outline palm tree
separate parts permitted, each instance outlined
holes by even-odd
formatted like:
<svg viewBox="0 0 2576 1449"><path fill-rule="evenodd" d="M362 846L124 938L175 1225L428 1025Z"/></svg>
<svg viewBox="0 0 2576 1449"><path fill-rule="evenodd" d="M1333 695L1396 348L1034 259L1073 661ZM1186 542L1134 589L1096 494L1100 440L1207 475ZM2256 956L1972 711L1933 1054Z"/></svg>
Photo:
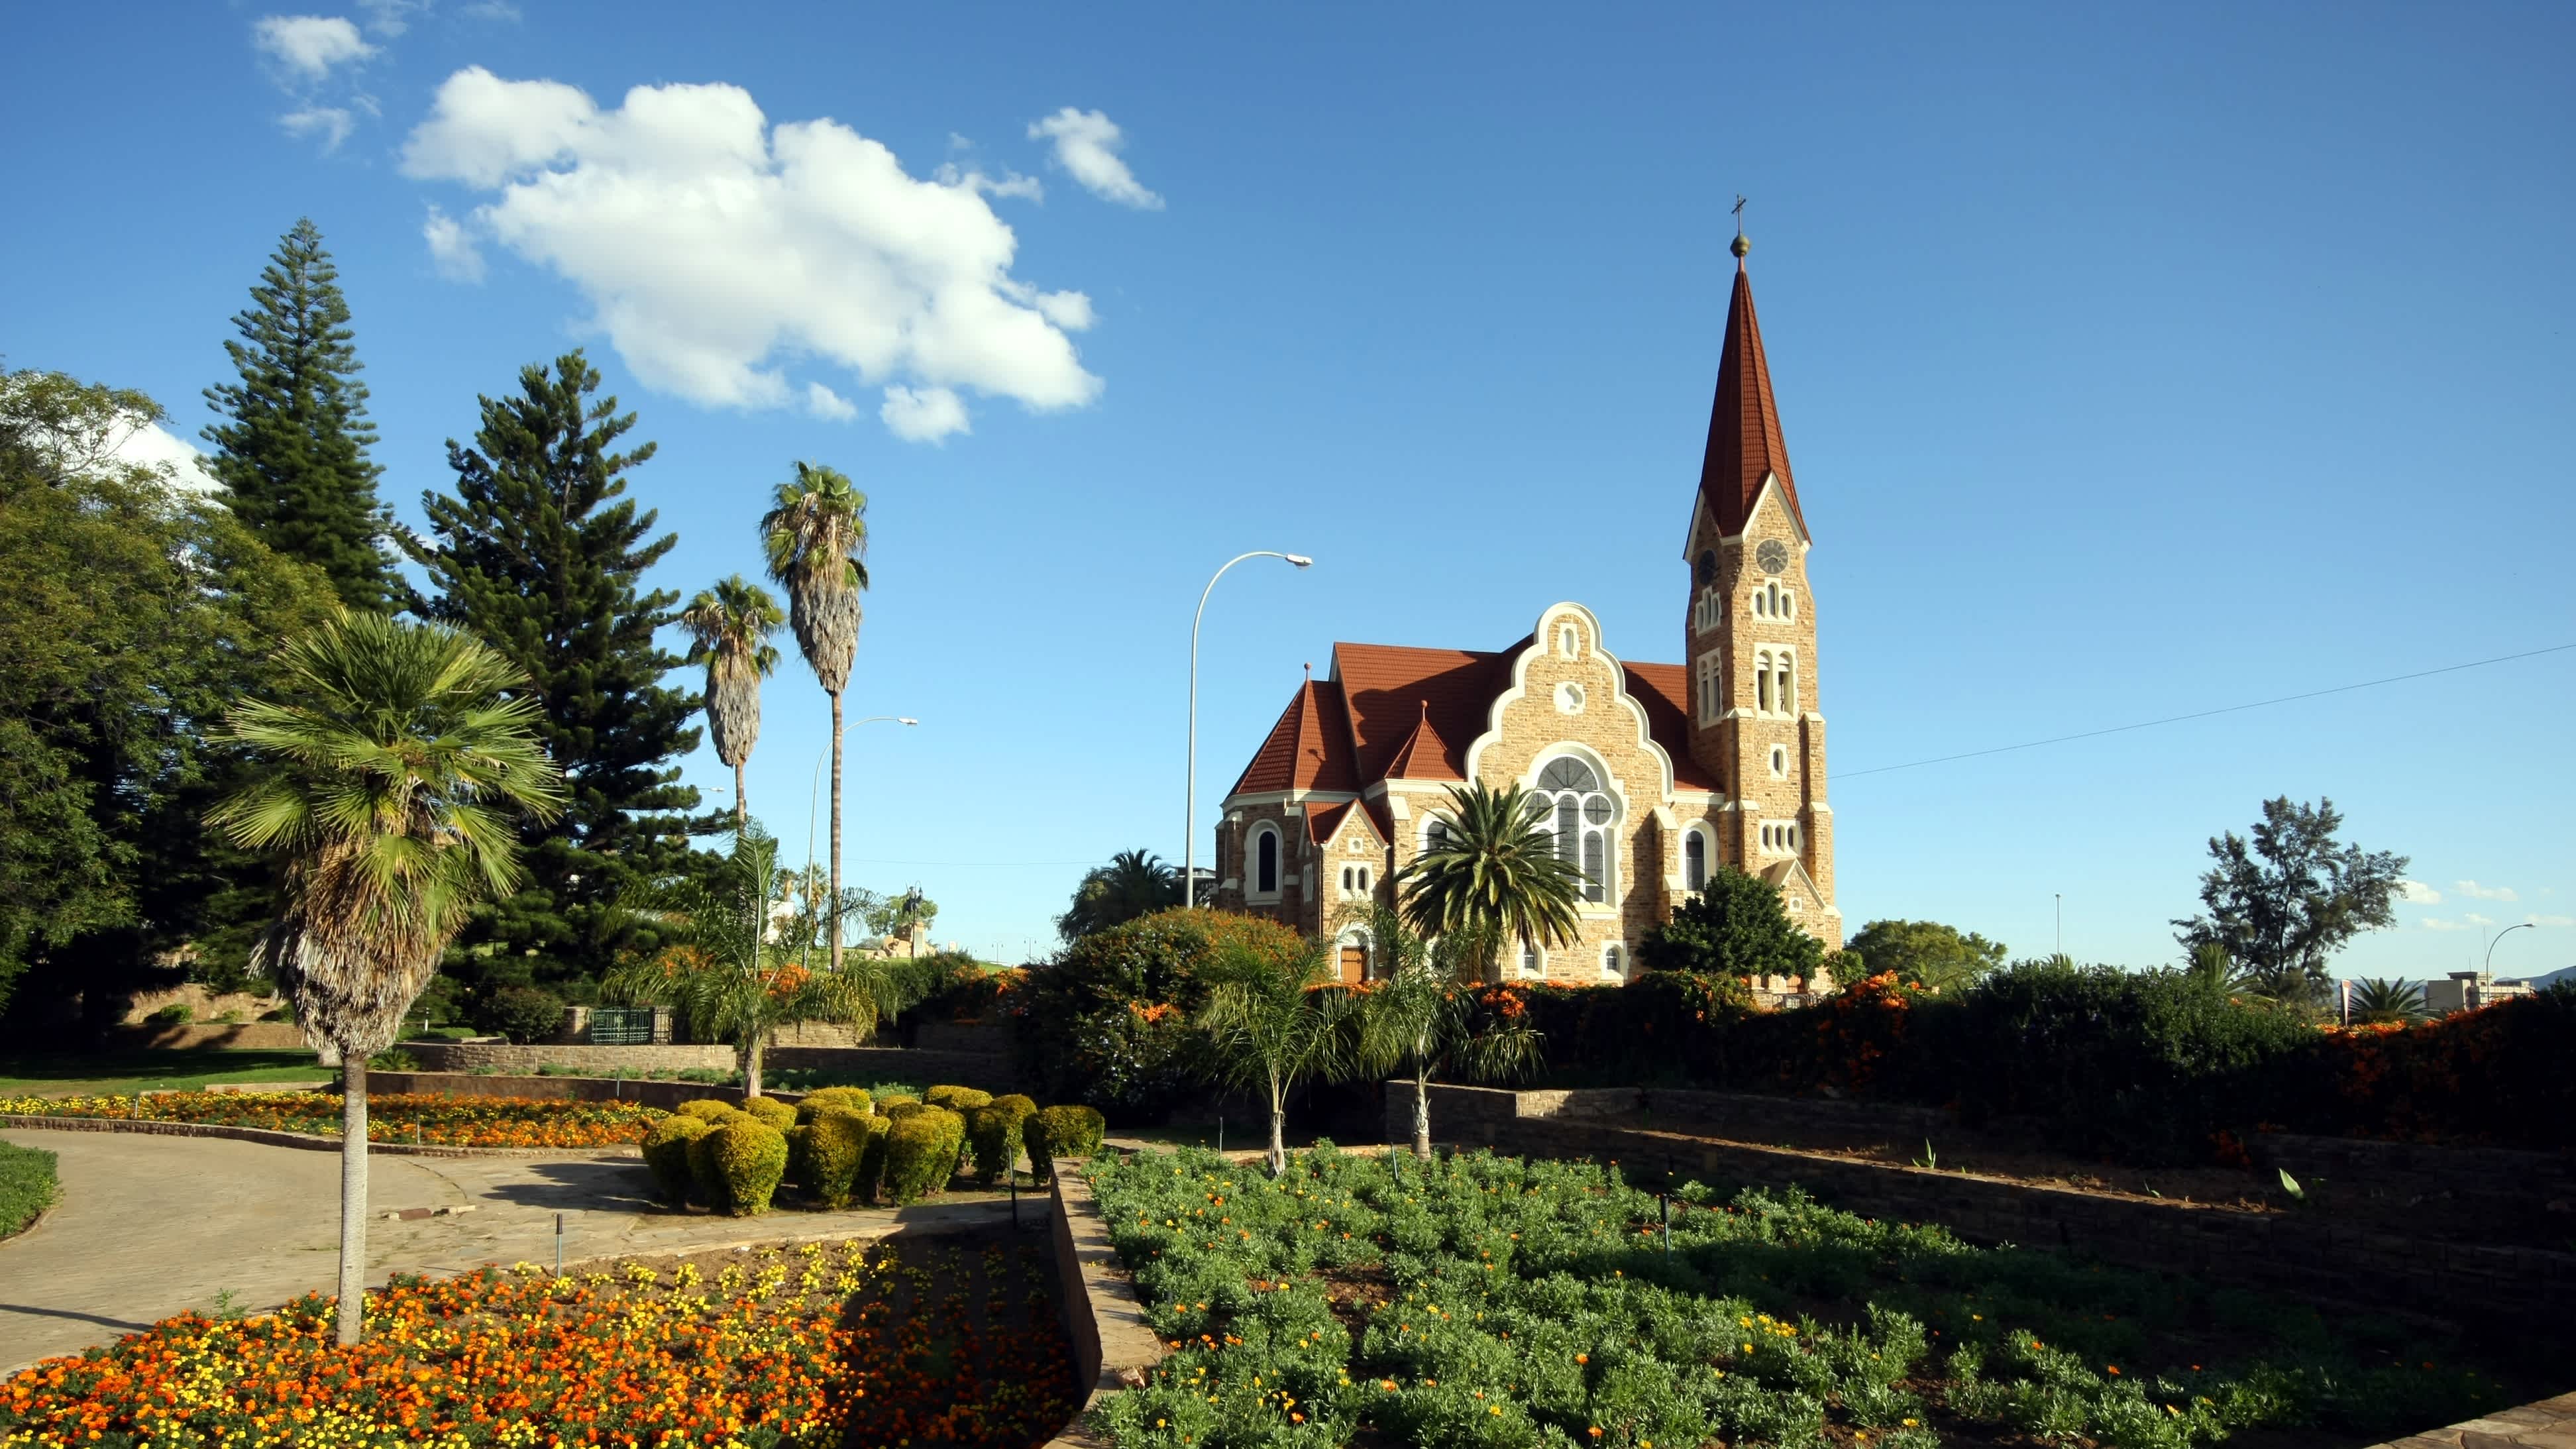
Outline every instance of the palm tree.
<svg viewBox="0 0 2576 1449"><path fill-rule="evenodd" d="M1270 1130L1267 1163L1273 1177L1285 1172L1284 1111L1287 1094L1303 1080L1337 1077L1353 1064L1345 1029L1350 1011L1351 994L1339 989L1327 946L1309 939L1291 953L1277 954L1230 942L1202 975L1211 992L1196 1022L1206 1037L1212 1074L1227 1085L1262 1088L1267 1094Z"/></svg>
<svg viewBox="0 0 2576 1449"><path fill-rule="evenodd" d="M2421 984L2382 978L2356 980L2351 997L2351 1020L2356 1023L2388 1023L2403 1024L2422 1019L2427 1013Z"/></svg>
<svg viewBox="0 0 2576 1449"><path fill-rule="evenodd" d="M238 846L272 855L279 871L279 915L255 947L254 963L288 989L304 1035L344 1072L342 1214L336 1330L342 1345L357 1343L363 1326L367 1197L367 1061L394 1041L407 1010L434 975L442 953L477 901L507 895L521 879L515 816L553 817L562 802L561 775L537 742L540 708L532 698L505 694L525 681L499 654L448 627L348 613L286 646L283 699L247 699L232 711L227 732L255 761L253 778L209 813L208 822Z"/></svg>
<svg viewBox="0 0 2576 1449"><path fill-rule="evenodd" d="M1059 932L1067 942L1182 903L1182 885L1174 867L1149 851L1139 849L1120 852L1107 865L1090 869L1077 887L1068 911L1056 919Z"/></svg>
<svg viewBox="0 0 2576 1449"><path fill-rule="evenodd" d="M831 700L831 781L829 899L837 904L841 897L843 742L843 694L852 665L862 616L860 594L870 583L863 559L868 536L864 516L867 500L845 475L832 468L797 461L795 480L777 486L774 506L760 521L770 577L789 591L791 625L804 656ZM837 972L843 961L843 933L837 915L830 925L830 966Z"/></svg>
<svg viewBox="0 0 2576 1449"><path fill-rule="evenodd" d="M1478 782L1450 788L1447 811L1434 813L1445 834L1439 843L1400 871L1395 883L1406 923L1428 937L1458 937L1481 944L1485 975L1492 975L1503 946L1516 940L1525 950L1570 943L1577 938L1583 876L1559 854L1554 836L1540 826L1540 803L1516 782L1499 791Z"/></svg>
<svg viewBox="0 0 2576 1449"><path fill-rule="evenodd" d="M1359 1067L1371 1073L1405 1068L1413 1081L1413 1134L1416 1156L1430 1157L1429 1086L1434 1073L1455 1070L1475 1080L1511 1079L1525 1074L1541 1062L1541 1035L1522 1022L1479 1033L1475 1029L1475 986L1485 960L1466 936L1450 936L1433 943L1407 926L1398 911L1375 904L1364 914L1372 948L1385 973L1353 997L1359 1028L1356 1056Z"/></svg>
<svg viewBox="0 0 2576 1449"><path fill-rule="evenodd" d="M672 1006L694 1036L733 1044L747 1097L763 1095L763 1052L776 1027L800 1021L833 1021L866 1031L902 1006L899 982L884 963L855 959L847 967L811 971L796 961L800 940L813 926L773 892L779 877L776 840L750 821L714 870L669 881L642 908L669 944L653 957L621 963L603 978L602 991L630 1002Z"/></svg>
<svg viewBox="0 0 2576 1449"><path fill-rule="evenodd" d="M678 619L693 641L685 662L706 666L706 710L713 742L720 759L732 768L736 783L735 804L738 833L748 822L744 785L747 760L757 741L760 723L759 681L774 673L780 653L768 640L786 618L768 592L737 574L694 597Z"/></svg>

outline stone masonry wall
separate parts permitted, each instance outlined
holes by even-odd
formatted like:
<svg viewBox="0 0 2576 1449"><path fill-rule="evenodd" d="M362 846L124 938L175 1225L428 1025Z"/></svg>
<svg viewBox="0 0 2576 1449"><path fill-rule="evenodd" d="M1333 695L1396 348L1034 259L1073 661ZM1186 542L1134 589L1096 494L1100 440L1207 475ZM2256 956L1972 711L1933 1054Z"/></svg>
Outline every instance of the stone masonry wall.
<svg viewBox="0 0 2576 1449"><path fill-rule="evenodd" d="M1974 1241L2075 1250L2134 1267L2270 1288L2314 1300L2409 1310L2433 1316L2558 1325L2576 1296L2576 1253L2475 1242L2444 1242L2319 1210L2273 1213L2095 1195L2075 1190L1852 1160L1821 1153L1708 1141L1680 1132L1607 1126L1599 1113L1568 1112L1557 1094L1434 1086L1431 1116L1435 1139L1542 1157L1599 1158L1692 1173L1716 1185L1797 1186L1832 1205L1868 1216L1940 1224ZM1386 1089L1389 1141L1410 1135L1412 1084L1392 1081Z"/></svg>
<svg viewBox="0 0 2576 1449"><path fill-rule="evenodd" d="M605 1077L692 1069L730 1071L736 1064L732 1048L720 1045L609 1046L407 1042L399 1046L430 1072L471 1072L479 1069L532 1075L541 1067L568 1067L585 1076ZM767 1069L826 1070L930 1084L948 1082L994 1090L1015 1090L1021 1083L1011 1057L985 1053L912 1049L778 1046L763 1053Z"/></svg>

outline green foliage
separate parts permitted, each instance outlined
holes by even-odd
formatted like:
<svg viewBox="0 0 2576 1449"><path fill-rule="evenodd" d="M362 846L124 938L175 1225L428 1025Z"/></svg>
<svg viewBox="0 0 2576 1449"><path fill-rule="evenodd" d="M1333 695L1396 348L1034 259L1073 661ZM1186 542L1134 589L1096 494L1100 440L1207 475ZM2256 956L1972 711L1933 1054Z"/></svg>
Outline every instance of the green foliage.
<svg viewBox="0 0 2576 1449"><path fill-rule="evenodd" d="M1543 1034L1508 992L1497 993L1493 1010L1479 1009L1484 996L1474 987L1489 954L1471 938L1445 937L1436 945L1424 939L1397 911L1380 904L1363 915L1380 977L1352 994L1357 1028L1355 1063L1365 1074L1401 1070L1414 1081L1414 1147L1419 1154L1430 1151L1429 1084L1435 1075L1454 1071L1479 1082L1517 1079L1535 1068L1542 1058Z"/></svg>
<svg viewBox="0 0 2576 1449"><path fill-rule="evenodd" d="M1739 976L1781 975L1807 977L1824 961L1824 945L1791 919L1775 886L1730 866L1716 870L1700 891L1681 902L1668 921L1649 930L1637 948L1637 961L1651 969Z"/></svg>
<svg viewBox="0 0 2576 1449"><path fill-rule="evenodd" d="M1237 943L1226 947L1204 973L1210 994L1196 1022L1206 1037L1205 1070L1212 1081L1265 1092L1270 1126L1269 1160L1274 1174L1285 1165L1284 1116L1287 1094L1303 1082L1339 1079L1355 1071L1352 995L1340 989L1322 989L1337 979L1329 947L1321 941L1304 941L1296 953L1284 956Z"/></svg>
<svg viewBox="0 0 2576 1449"><path fill-rule="evenodd" d="M705 712L718 758L736 772L735 811L737 830L749 821L743 771L757 740L760 724L760 680L774 673L780 653L768 640L785 618L768 593L737 574L696 595L677 620L692 642L684 663L705 666Z"/></svg>
<svg viewBox="0 0 2576 1449"><path fill-rule="evenodd" d="M1087 1105L1070 1104L1042 1108L1022 1122L1022 1136L1036 1178L1042 1183L1051 1180L1053 1160L1060 1158L1083 1159L1099 1153L1107 1128L1102 1114Z"/></svg>
<svg viewBox="0 0 2576 1449"><path fill-rule="evenodd" d="M852 1201L871 1203L883 1200L883 1190L888 1158L888 1145L893 1124L889 1118L873 1116L864 1120L866 1136L859 1159L857 1171L851 1185Z"/></svg>
<svg viewBox="0 0 2576 1449"><path fill-rule="evenodd" d="M562 1029L566 1014L566 1003L557 995L534 986L505 986L483 996L470 1008L474 1026L483 1033L504 1035L513 1043L526 1044L552 1039Z"/></svg>
<svg viewBox="0 0 2576 1449"><path fill-rule="evenodd" d="M2409 1023L2423 1019L2427 1015L2422 986L2418 983L2380 978L2370 978L2354 981L2351 998L2351 1021L2356 1024Z"/></svg>
<svg viewBox="0 0 2576 1449"><path fill-rule="evenodd" d="M1901 979L1945 993L1963 989L2005 964L2006 946L1938 922L1884 919L1869 922L1845 942L1844 952L1871 974L1892 973Z"/></svg>
<svg viewBox="0 0 2576 1449"><path fill-rule="evenodd" d="M1584 880L1554 834L1539 827L1543 803L1516 782L1498 792L1479 781L1449 788L1447 804L1432 811L1442 831L1438 844L1414 858L1395 878L1394 887L1406 922L1425 937L1456 938L1480 947L1490 973L1492 960L1508 943L1534 949L1569 943L1576 938Z"/></svg>
<svg viewBox="0 0 2576 1449"><path fill-rule="evenodd" d="M146 1019L150 1025L169 1027L187 1025L193 1021L193 1008L185 1002L172 1002L150 1013Z"/></svg>
<svg viewBox="0 0 2576 1449"><path fill-rule="evenodd" d="M923 1107L891 1122L888 1132L882 1190L888 1200L897 1204L917 1201L945 1189L956 1171L965 1131L964 1119L956 1113L933 1107Z"/></svg>
<svg viewBox="0 0 2576 1449"><path fill-rule="evenodd" d="M804 1187L827 1208L838 1209L850 1205L873 1130L870 1117L839 1106L826 1105L801 1130L806 1133Z"/></svg>
<svg viewBox="0 0 2576 1449"><path fill-rule="evenodd" d="M817 1088L805 1094L797 1106L798 1120L807 1120L826 1107L843 1107L861 1117L871 1115L874 1110L870 1094L866 1089L847 1086Z"/></svg>
<svg viewBox="0 0 2576 1449"><path fill-rule="evenodd" d="M923 1098L929 1105L943 1107L960 1112L989 1104L993 1099L992 1094L975 1088L952 1085L932 1085Z"/></svg>
<svg viewBox="0 0 2576 1449"><path fill-rule="evenodd" d="M782 1131L766 1122L747 1115L715 1127L703 1140L708 1144L706 1154L720 1188L710 1199L719 1210L733 1216L751 1216L766 1213L787 1166L788 1146Z"/></svg>
<svg viewBox="0 0 2576 1449"><path fill-rule="evenodd" d="M907 1092L881 1092L875 1097L874 1110L879 1115L891 1115L899 1110L917 1108L923 1105L922 1098Z"/></svg>
<svg viewBox="0 0 2576 1449"><path fill-rule="evenodd" d="M1202 975L1223 949L1234 944L1283 958L1304 948L1295 931L1262 918L1203 909L1160 912L1088 935L1070 944L1049 967L1030 971L1012 1009L1023 1076L1054 1101L1083 1101L1131 1119L1156 1120L1198 1089L1189 1019L1206 1003Z"/></svg>
<svg viewBox="0 0 2576 1449"><path fill-rule="evenodd" d="M36 1217L54 1202L58 1194L56 1153L0 1142L0 1240L24 1230Z"/></svg>
<svg viewBox="0 0 2576 1449"><path fill-rule="evenodd" d="M988 1186L1013 1168L1023 1148L1023 1125L1036 1109L1032 1099L1015 1094L993 1100L990 1104L965 1110L967 1140L972 1150L976 1178Z"/></svg>
<svg viewBox="0 0 2576 1449"><path fill-rule="evenodd" d="M595 980L625 951L650 952L657 938L618 902L688 868L688 837L715 827L696 815L698 791L681 783L679 759L697 746L696 697L661 682L681 661L658 645L655 632L676 619L676 593L642 588L643 574L675 544L676 536L649 537L657 516L624 498L627 472L653 456L652 444L615 451L636 420L607 398L591 402L600 374L576 351L522 371L517 395L482 399L474 445L447 444L455 492L422 498L434 540L407 544L436 593L411 601L416 612L474 631L524 672L543 707L541 737L552 758L582 786L561 819L526 833L528 883L477 920L466 954L460 970L530 969L538 981Z"/></svg>
<svg viewBox="0 0 2576 1449"><path fill-rule="evenodd" d="M2283 797L2265 801L2250 840L2230 832L2208 841L2215 864L2202 879L2203 915L2173 921L2186 948L2214 945L2224 948L2267 998L2302 1009L2321 1008L2328 990L2327 960L2356 934L2394 924L2393 907L2408 860L2391 852L2373 852L2336 840L2344 820L2328 798L2311 806Z"/></svg>
<svg viewBox="0 0 2576 1449"><path fill-rule="evenodd" d="M1069 909L1056 919L1058 931L1066 942L1183 904L1182 883L1174 867L1151 852L1142 849L1119 852L1108 864L1089 870L1075 889Z"/></svg>
<svg viewBox="0 0 2576 1449"><path fill-rule="evenodd" d="M416 1072L421 1070L421 1063L415 1055L397 1048L390 1048L372 1055L367 1059L370 1071L399 1072Z"/></svg>
<svg viewBox="0 0 2576 1449"><path fill-rule="evenodd" d="M732 1103L718 1099L708 1098L699 1098L682 1103L675 1111L679 1115L706 1121L712 1121L730 1115L738 1110Z"/></svg>
<svg viewBox="0 0 2576 1449"><path fill-rule="evenodd" d="M234 514L271 550L321 569L347 608L382 612L394 605L400 586L381 539L393 531L391 513L378 502L376 483L383 470L366 456L377 432L365 418L366 387L360 381L349 310L317 228L306 217L283 237L252 291L253 304L232 319L240 337L224 346L240 380L205 390L206 402L224 420L203 430L215 450L205 463Z"/></svg>
<svg viewBox="0 0 2576 1449"><path fill-rule="evenodd" d="M1474 1155L1418 1166L1318 1147L1270 1182L1208 1152L1144 1153L1091 1169L1103 1216L1158 1337L1181 1344L1143 1384L1102 1402L1109 1439L1122 1446L1402 1443L1441 1449L1504 1446L1866 1443L1932 1449L1949 1437L2095 1442L2111 1449L2193 1449L2249 1428L2298 1429L2360 1443L2490 1410L2516 1400L2454 1342L2342 1313L2335 1317L2186 1279L2114 1270L2039 1251L1972 1247L1940 1228L1858 1218L1790 1193L1745 1192L1726 1204L1698 1183L1674 1190L1668 1250L1658 1196L1609 1167ZM1352 1280L1386 1284L1388 1301L1343 1297ZM2402 1363L2390 1364L2389 1342L2409 1341Z"/></svg>
<svg viewBox="0 0 2576 1449"><path fill-rule="evenodd" d="M683 1110L658 1120L649 1131L642 1146L643 1158L654 1179L661 1200L674 1208L685 1206L691 1199L696 1183L689 1161L689 1143L713 1129L707 1118L687 1112L685 1108L703 1105L689 1102Z"/></svg>
<svg viewBox="0 0 2576 1449"><path fill-rule="evenodd" d="M779 1130L783 1131L797 1121L797 1113L794 1107L771 1097L762 1096L748 1098L742 1105L742 1110L747 1114Z"/></svg>

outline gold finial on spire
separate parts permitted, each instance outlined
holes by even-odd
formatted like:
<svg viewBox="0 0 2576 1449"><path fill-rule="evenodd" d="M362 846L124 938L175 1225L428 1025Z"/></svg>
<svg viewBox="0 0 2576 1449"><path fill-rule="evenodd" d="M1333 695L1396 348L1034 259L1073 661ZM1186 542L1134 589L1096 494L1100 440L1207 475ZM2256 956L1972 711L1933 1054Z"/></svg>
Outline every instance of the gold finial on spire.
<svg viewBox="0 0 2576 1449"><path fill-rule="evenodd" d="M1739 271L1743 269L1745 258L1749 250L1749 243L1743 231L1743 212L1747 199L1739 193L1735 198L1732 210L1736 221L1737 232L1730 249L1738 263Z"/></svg>

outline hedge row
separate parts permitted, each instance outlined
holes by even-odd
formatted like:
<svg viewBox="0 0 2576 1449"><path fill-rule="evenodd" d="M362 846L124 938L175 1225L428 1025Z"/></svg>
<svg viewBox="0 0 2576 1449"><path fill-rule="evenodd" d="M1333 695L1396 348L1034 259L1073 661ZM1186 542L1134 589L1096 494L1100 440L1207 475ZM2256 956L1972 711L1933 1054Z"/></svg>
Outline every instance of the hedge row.
<svg viewBox="0 0 2576 1449"><path fill-rule="evenodd" d="M2323 1029L2228 996L2222 988L2185 973L2032 963L2011 967L1947 998L1880 975L1803 1009L1756 1013L1741 981L1659 971L1620 987L1487 987L1480 1008L1491 1016L1523 1016L1545 1034L1549 1080L1557 1085L1668 1084L1847 1096L1955 1108L1970 1125L2017 1118L2064 1149L2149 1165L2229 1158L2245 1133L2262 1129L2565 1149L2576 1138L2576 987L2560 986L2521 999L2412 1026Z"/></svg>
<svg viewBox="0 0 2576 1449"><path fill-rule="evenodd" d="M795 1108L765 1096L736 1104L710 1099L691 1101L653 1124L642 1149L662 1200L677 1208L694 1203L740 1217L766 1212L782 1183L794 1183L828 1209L863 1203L904 1204L947 1189L972 1149L977 1179L989 1186L1029 1147L1042 1182L1047 1179L1047 1154L1096 1153L1102 1141L1102 1118L1086 1106L1040 1110L1031 1098L1015 1094L996 1098L975 1088L931 1087L929 1104L896 1093L874 1100L861 1088L825 1088L809 1094Z"/></svg>

